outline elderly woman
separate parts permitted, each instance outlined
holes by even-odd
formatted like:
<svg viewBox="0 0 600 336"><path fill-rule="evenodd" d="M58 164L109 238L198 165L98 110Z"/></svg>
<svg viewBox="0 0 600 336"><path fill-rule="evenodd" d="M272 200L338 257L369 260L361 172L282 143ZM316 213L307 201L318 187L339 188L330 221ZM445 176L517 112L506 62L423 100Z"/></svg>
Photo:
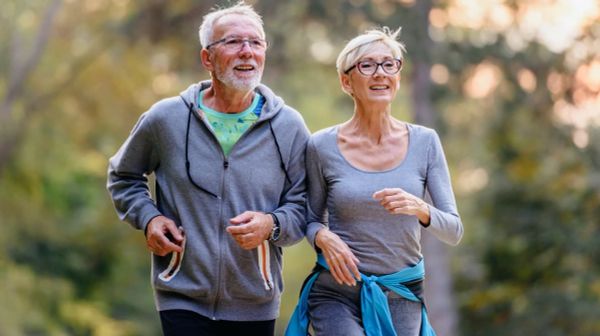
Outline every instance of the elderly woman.
<svg viewBox="0 0 600 336"><path fill-rule="evenodd" d="M299 302L285 335L306 335L309 320L316 335L433 335L421 297L424 268L420 242L422 230L427 230L439 239L451 245L457 245L463 235L463 227L457 211L446 161L439 137L434 130L396 119L391 116L391 106L400 84L404 45L396 40L400 30L393 32L386 28L367 32L351 40L342 51L336 62L342 89L354 99L354 113L351 119L341 124L317 132L310 139L307 150L308 201L309 205L306 237L318 253L317 266L305 283ZM423 201L426 191L431 196L432 205Z"/></svg>

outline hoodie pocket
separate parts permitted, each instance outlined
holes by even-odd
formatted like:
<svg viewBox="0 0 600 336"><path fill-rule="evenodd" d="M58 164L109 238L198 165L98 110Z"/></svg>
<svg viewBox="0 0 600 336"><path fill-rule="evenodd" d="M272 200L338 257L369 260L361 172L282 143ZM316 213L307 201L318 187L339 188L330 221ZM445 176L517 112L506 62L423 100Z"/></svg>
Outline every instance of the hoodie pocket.
<svg viewBox="0 0 600 336"><path fill-rule="evenodd" d="M252 250L242 250L238 246L235 247L236 253L232 255L224 269L225 271L223 281L229 285L223 287L223 297L227 299L232 299L258 303L262 303L270 301L280 292L282 286L281 281L281 276L277 273L281 266L277 264L278 254L277 247L272 246L267 240Z"/></svg>
<svg viewBox="0 0 600 336"><path fill-rule="evenodd" d="M270 259L270 244L266 239L257 249L258 259L258 265L264 286L266 290L273 290L273 280L271 272Z"/></svg>
<svg viewBox="0 0 600 336"><path fill-rule="evenodd" d="M171 259L166 269L159 274L158 278L164 282L168 282L174 278L178 273L180 271L184 255L185 253L186 239L185 235L181 246L182 248L182 252L175 252L171 253Z"/></svg>

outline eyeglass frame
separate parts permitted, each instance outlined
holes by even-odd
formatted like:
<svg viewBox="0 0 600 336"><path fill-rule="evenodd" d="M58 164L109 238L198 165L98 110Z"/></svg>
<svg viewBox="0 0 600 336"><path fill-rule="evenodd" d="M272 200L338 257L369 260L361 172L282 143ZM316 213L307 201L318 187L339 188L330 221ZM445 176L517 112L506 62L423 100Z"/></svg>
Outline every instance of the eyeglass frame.
<svg viewBox="0 0 600 336"><path fill-rule="evenodd" d="M241 44L240 49L243 47L244 43L248 43L249 47L253 50L255 50L252 46L251 41L259 41L264 43L264 50L265 50L269 47L270 43L266 39L258 38L251 38L245 37L245 38L234 36L228 36L215 41L214 41L206 46L205 49L209 50L212 47L218 44L226 42L227 40L231 40L236 39L242 40L242 46Z"/></svg>
<svg viewBox="0 0 600 336"><path fill-rule="evenodd" d="M379 67L381 67L386 74L390 75L394 75L401 71L403 67L403 60L400 58L395 58L391 59L387 59L381 62L377 62L372 60L359 61L357 62L345 71L343 73L347 75L352 69L357 68L358 72L363 75L366 76L371 76L377 73ZM373 63L377 66L375 66L375 70L370 74L366 74L362 72L358 66L361 63L368 63ZM399 63L398 70L392 73L389 73L383 66L384 62L385 63L389 61L395 61Z"/></svg>

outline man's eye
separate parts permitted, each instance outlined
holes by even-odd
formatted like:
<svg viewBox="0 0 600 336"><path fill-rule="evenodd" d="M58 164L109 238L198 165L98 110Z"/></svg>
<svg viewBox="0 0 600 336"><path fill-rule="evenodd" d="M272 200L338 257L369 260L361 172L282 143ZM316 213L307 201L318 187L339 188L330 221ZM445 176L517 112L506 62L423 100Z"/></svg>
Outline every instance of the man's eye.
<svg viewBox="0 0 600 336"><path fill-rule="evenodd" d="M383 67L388 68L393 68L395 67L395 63L391 61L387 61L383 63Z"/></svg>
<svg viewBox="0 0 600 336"><path fill-rule="evenodd" d="M233 46L243 44L242 39L228 39L230 40L226 40L225 43L226 45L230 45Z"/></svg>
<svg viewBox="0 0 600 336"><path fill-rule="evenodd" d="M253 39L249 40L250 43L251 44L255 46L260 46L262 45L262 41L261 41L257 39Z"/></svg>
<svg viewBox="0 0 600 336"><path fill-rule="evenodd" d="M359 66L364 69L369 69L373 67L374 65L374 63L369 62L367 63L360 63Z"/></svg>

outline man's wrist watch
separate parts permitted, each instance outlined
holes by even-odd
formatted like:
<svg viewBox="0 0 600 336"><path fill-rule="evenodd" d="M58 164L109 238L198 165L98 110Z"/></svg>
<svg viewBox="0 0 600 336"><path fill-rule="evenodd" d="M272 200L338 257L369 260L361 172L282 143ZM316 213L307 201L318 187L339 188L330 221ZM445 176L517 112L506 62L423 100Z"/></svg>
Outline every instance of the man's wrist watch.
<svg viewBox="0 0 600 336"><path fill-rule="evenodd" d="M273 242L277 241L279 239L280 235L280 231L281 231L280 227L280 223L276 215L272 213L269 213L273 219L273 227L269 236L269 240Z"/></svg>

